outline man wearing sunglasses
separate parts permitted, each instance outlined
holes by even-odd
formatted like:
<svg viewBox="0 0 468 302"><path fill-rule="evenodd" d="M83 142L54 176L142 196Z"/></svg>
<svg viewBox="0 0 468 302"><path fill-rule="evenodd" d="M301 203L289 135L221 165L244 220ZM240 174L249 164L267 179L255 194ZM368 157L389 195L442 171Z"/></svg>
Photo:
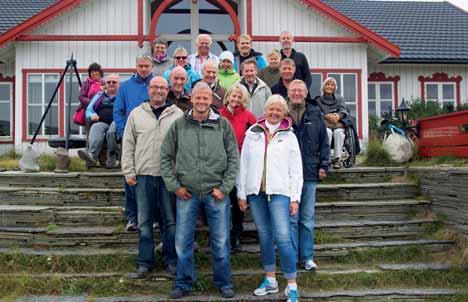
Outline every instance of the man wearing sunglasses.
<svg viewBox="0 0 468 302"><path fill-rule="evenodd" d="M90 166L96 165L99 154L105 141L107 145L107 153L106 168L117 168L116 153L116 127L113 118L113 109L120 82L119 80L119 76L115 74L111 74L106 77L104 90L95 95L87 107L86 113L86 117L91 123L88 139L89 141L87 151L79 150L78 155Z"/></svg>
<svg viewBox="0 0 468 302"><path fill-rule="evenodd" d="M176 48L173 54L173 61L174 63L172 67L163 74L163 76L166 80L170 82L171 73L174 68L178 66L184 68L187 74L187 80L184 87L186 91L190 92L194 83L200 79L200 75L192 69L192 67L189 63L188 54L186 49L182 47L178 47L180 48Z"/></svg>

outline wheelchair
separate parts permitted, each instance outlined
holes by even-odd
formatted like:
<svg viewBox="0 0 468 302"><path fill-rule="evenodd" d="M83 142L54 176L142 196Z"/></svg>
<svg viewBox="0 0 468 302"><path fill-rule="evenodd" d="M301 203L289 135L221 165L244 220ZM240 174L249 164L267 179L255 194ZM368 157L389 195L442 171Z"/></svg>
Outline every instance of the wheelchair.
<svg viewBox="0 0 468 302"><path fill-rule="evenodd" d="M342 155L340 159L342 166L346 168L350 168L354 166L356 162L356 157L360 152L359 141L355 140L357 136L355 131L354 122L352 118L347 118L342 120L345 127L345 137L343 146ZM330 149L332 150L334 145L334 139L332 138Z"/></svg>

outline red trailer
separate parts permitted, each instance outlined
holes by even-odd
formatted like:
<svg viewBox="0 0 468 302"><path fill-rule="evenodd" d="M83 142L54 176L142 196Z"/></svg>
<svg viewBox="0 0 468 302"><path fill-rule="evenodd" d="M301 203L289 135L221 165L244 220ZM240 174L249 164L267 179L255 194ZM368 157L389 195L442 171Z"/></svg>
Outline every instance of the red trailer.
<svg viewBox="0 0 468 302"><path fill-rule="evenodd" d="M425 118L418 120L419 151L420 157L449 156L455 156L461 158L468 158L468 110L447 114Z"/></svg>

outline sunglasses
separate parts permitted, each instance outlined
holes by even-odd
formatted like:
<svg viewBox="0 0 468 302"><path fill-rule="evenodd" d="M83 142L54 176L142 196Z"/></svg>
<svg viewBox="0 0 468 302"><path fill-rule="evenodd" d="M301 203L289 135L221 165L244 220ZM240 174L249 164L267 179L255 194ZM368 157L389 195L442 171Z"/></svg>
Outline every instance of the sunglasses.
<svg viewBox="0 0 468 302"><path fill-rule="evenodd" d="M187 56L177 56L175 57L174 58L174 59L179 60L183 60L187 59Z"/></svg>
<svg viewBox="0 0 468 302"><path fill-rule="evenodd" d="M117 84L117 81L106 81L107 84Z"/></svg>

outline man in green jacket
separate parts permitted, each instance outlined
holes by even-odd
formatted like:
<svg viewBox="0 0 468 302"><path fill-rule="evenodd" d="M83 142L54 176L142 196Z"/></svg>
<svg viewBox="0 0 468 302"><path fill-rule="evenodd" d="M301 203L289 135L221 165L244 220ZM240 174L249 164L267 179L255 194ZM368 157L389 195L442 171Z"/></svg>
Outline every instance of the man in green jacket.
<svg viewBox="0 0 468 302"><path fill-rule="evenodd" d="M175 243L178 260L177 267L177 274L174 287L170 293L170 298L175 299L185 296L192 290L195 282L195 271L193 254L195 227L199 207L204 206L209 226L213 260L213 274L214 284L220 291L223 298L230 298L234 296L230 260L230 208L229 193L234 186L238 167L238 149L234 133L229 122L210 108L213 97L211 88L205 82L198 82L193 89L191 101L194 108L187 111L184 116L173 123L168 131L161 148L161 174L168 189L177 195L176 208L176 228Z"/></svg>

